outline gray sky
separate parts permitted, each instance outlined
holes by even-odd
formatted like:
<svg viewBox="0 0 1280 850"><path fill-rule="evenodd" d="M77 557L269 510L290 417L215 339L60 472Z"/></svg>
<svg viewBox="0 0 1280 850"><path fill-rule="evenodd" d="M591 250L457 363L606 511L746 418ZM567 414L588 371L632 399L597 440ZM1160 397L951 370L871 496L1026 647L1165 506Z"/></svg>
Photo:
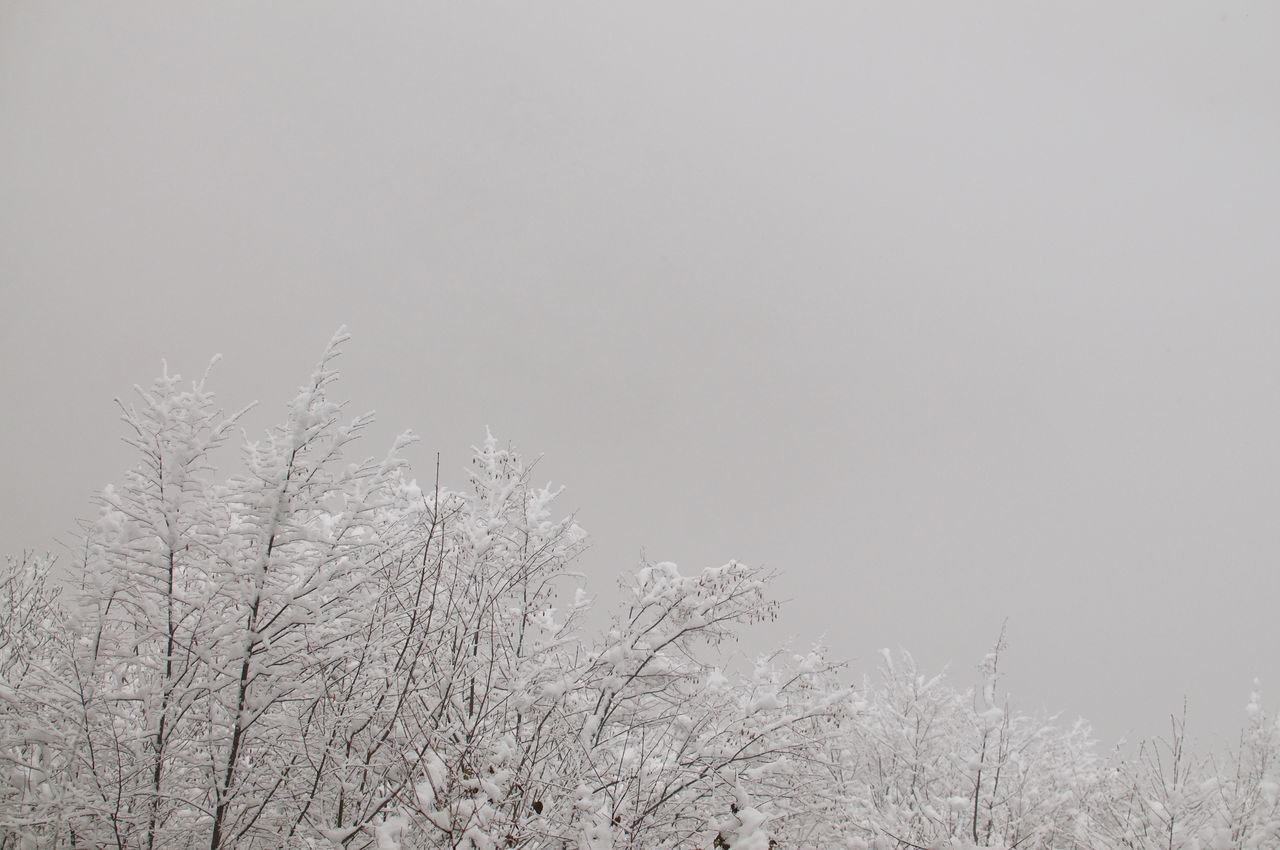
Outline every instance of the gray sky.
<svg viewBox="0 0 1280 850"><path fill-rule="evenodd" d="M355 334L343 364L351 406L380 412L374 453L406 426L425 437L411 455L424 477L437 450L454 485L486 424L542 461L596 540L583 566L597 589L646 554L694 568L736 557L785 571L783 630L806 642L821 636L863 671L881 646L905 647L964 681L1008 616L1007 686L1021 704L1089 716L1103 739L1161 731L1187 694L1193 732L1224 737L1237 727L1255 674L1280 707L1280 59L1280 5L1273 3L905 3L28 4L0 8L0 345L4 487L0 494L0 543L6 551L47 547L130 462L111 400L156 373L160 357L192 377L219 351L215 385L229 407L260 399L252 428L273 422L339 323Z"/></svg>

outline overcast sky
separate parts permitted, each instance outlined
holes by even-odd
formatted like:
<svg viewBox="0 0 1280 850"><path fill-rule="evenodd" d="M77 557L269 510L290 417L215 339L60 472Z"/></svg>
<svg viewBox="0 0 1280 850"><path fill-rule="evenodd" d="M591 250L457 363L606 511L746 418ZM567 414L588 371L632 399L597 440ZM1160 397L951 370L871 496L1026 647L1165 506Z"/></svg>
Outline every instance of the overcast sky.
<svg viewBox="0 0 1280 850"><path fill-rule="evenodd" d="M461 485L468 449L489 427L541 461L596 542L582 564L592 588L606 589L644 553L692 569L736 558L782 570L787 603L777 635L825 640L861 673L881 646L910 648L929 669L948 663L962 684L1008 617L1007 687L1021 705L1089 717L1103 740L1162 731L1187 695L1193 732L1224 738L1238 727L1254 675L1280 707L1280 11L1278 3L828 3L30 4L0 11L0 452L0 547L49 549L130 462L111 399L157 373L161 356L193 378L220 351L214 384L229 408L260 399L251 428L274 422L338 324L355 335L342 362L351 408L380 413L372 454L408 426L424 437L410 455L425 478L439 450L446 483Z"/></svg>

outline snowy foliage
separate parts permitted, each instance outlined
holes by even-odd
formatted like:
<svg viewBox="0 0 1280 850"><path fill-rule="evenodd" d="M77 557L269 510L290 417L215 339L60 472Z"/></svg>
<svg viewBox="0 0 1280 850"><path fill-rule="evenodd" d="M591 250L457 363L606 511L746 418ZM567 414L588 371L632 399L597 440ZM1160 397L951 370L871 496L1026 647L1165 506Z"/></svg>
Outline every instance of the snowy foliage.
<svg viewBox="0 0 1280 850"><path fill-rule="evenodd" d="M0 571L0 848L412 848L588 850L834 848L1164 848L1258 850L1280 846L1280 731L1255 692L1238 748L1224 759L1193 757L1179 723L1167 741L1147 742L1132 761L1098 754L1086 726L1018 713L998 693L1001 640L981 664L979 687L965 691L918 672L910 657L885 655L879 676L853 686L824 650L770 653L738 670L721 648L745 628L778 615L767 573L736 562L685 574L672 563L647 563L623 580L624 599L600 635L584 626L591 603L568 568L587 544L581 527L557 510L558 489L535 484L522 458L490 436L473 452L469 486L459 493L414 481L399 456L408 434L380 461L347 456L370 417L346 418L331 393L343 336L337 336L277 427L243 446L243 473L219 479L212 456L232 435L240 414L224 416L202 380L188 385L166 372L120 411L138 462L119 487L106 489L71 579L60 586L44 558L9 559Z"/></svg>

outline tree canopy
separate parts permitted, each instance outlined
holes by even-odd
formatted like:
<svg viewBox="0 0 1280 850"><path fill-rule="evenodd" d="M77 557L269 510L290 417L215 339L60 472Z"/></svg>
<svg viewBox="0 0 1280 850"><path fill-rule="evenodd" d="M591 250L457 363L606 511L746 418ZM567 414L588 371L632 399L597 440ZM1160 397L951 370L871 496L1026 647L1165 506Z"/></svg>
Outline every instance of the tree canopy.
<svg viewBox="0 0 1280 850"><path fill-rule="evenodd" d="M383 458L352 459L352 444L370 424L332 398L343 334L337 335L275 429L242 447L243 471L220 478L212 453L228 441L241 414L224 415L203 378L188 385L166 371L120 410L138 464L104 493L69 580L60 580L47 557L10 558L0 573L0 848L409 848L606 850L676 848L1153 848L1214 850L1280 847L1280 730L1254 694L1237 748L1222 758L1191 754L1182 722L1132 755L1099 752L1086 724L1021 713L998 690L1003 635L980 665L978 687L965 690L919 672L910 656L885 654L878 676L855 683L825 649L767 652L748 665L730 665L722 647L754 623L779 616L770 573L733 561L687 573L668 562L644 563L622 579L623 599L600 630L585 621L592 604L570 569L587 535L557 504L558 488L536 485L522 456L490 435L473 451L469 485L458 492L415 480L400 455L413 436L400 437Z"/></svg>

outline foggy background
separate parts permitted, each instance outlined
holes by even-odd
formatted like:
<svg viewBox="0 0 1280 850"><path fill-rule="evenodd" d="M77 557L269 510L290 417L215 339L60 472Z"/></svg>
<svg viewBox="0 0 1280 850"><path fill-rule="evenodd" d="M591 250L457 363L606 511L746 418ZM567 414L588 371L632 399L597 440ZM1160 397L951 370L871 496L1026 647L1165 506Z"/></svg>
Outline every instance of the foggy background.
<svg viewBox="0 0 1280 850"><path fill-rule="evenodd" d="M1235 734L1254 675L1280 702L1280 237L1280 7L1270 3L921 4L917 3L583 3L579 4L5 4L0 12L0 436L6 481L0 491L0 547L59 551L98 490L132 465L112 401L158 373L160 357L191 378L222 351L212 384L229 409L259 399L250 433L275 422L339 324L351 329L339 394L380 419L363 451L381 456L394 433L411 426L424 438L409 454L424 481L441 452L444 483L456 486L485 426L541 461L536 477L559 481L595 543L580 566L600 593L644 554L694 569L734 558L783 570L784 615L755 648L793 635L798 647L822 637L861 674L882 646L906 648L963 684L1008 617L1007 689L1019 705L1090 717L1102 741L1160 732L1188 696L1191 733L1210 744Z"/></svg>

